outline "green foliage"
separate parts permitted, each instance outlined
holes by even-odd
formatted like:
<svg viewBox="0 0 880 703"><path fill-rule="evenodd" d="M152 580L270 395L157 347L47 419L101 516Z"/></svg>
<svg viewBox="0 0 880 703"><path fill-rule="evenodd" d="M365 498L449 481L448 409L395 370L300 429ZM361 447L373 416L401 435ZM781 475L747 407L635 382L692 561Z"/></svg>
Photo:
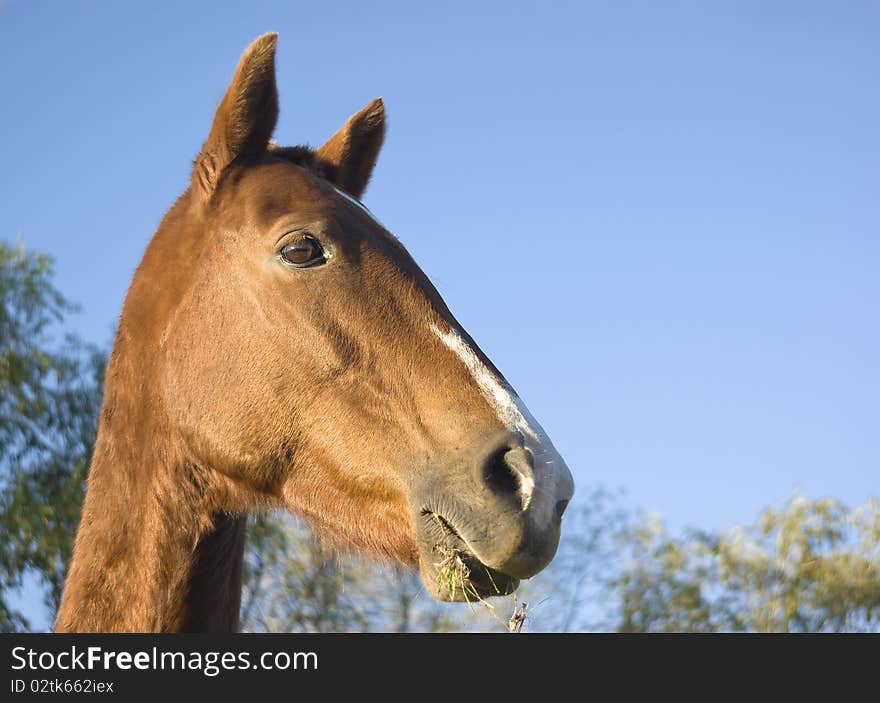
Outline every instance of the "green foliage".
<svg viewBox="0 0 880 703"><path fill-rule="evenodd" d="M245 561L245 584L242 603L242 629L251 631L340 632L399 632L422 631L442 632L461 629L462 624L454 620L453 613L428 597L416 575L392 566L377 566L370 560L335 551L327 547L302 523L284 515L253 516L249 522L248 544Z"/></svg>
<svg viewBox="0 0 880 703"><path fill-rule="evenodd" d="M627 514L619 507L617 497L599 489L569 509L557 558L538 577L523 583L516 595L468 604L441 604L428 597L418 575L400 567L375 565L369 557L361 558L326 548L305 525L284 515L254 516L250 519L242 607L242 628L251 631L343 632L362 631L394 632L507 631L510 617L527 602L525 630L557 632L608 628L609 594L607 583L615 572L615 536L628 525Z"/></svg>
<svg viewBox="0 0 880 703"><path fill-rule="evenodd" d="M614 626L607 613L614 611L613 594L608 585L619 571L618 556L618 537L628 529L631 519L628 513L621 507L620 496L599 487L582 497L569 507L563 520L560 544L556 555L550 565L534 578L522 583L517 593L519 600L528 604L525 630L531 632L575 632L608 630ZM497 609L508 608L503 619L507 618L514 604L495 599Z"/></svg>
<svg viewBox="0 0 880 703"><path fill-rule="evenodd" d="M526 602L526 631L560 632L608 628L608 581L614 573L615 536L628 525L626 513L619 507L617 497L599 489L569 510L559 552L549 568L533 579L523 583L516 595L467 604L441 604L428 597L418 575L400 567L374 564L372 560L328 549L300 522L284 515L255 516L250 519L242 607L242 628L249 631L356 632L507 632L509 618Z"/></svg>
<svg viewBox="0 0 880 703"><path fill-rule="evenodd" d="M734 631L777 632L875 632L880 630L880 506L874 499L851 511L832 498L813 501L795 496L780 510L767 509L753 527L732 529L721 535L694 532L679 540L668 536L660 522L650 521L632 528L625 538L631 561L613 584L620 597L620 631L678 631L701 632Z"/></svg>
<svg viewBox="0 0 880 703"><path fill-rule="evenodd" d="M0 631L27 629L28 621L10 604L10 596L28 576L44 588L46 606L53 612L57 607L71 550L73 534L79 517L84 481L94 437L104 362L102 355L68 335L58 343L55 337L65 316L74 309L53 286L51 260L44 255L28 253L21 244L14 247L0 241L0 445Z"/></svg>

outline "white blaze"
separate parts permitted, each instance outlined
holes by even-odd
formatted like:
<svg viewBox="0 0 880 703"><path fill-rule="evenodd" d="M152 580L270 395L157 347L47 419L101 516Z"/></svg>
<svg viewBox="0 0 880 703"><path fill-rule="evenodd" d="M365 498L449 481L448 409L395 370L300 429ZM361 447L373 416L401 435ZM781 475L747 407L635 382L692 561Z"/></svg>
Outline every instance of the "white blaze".
<svg viewBox="0 0 880 703"><path fill-rule="evenodd" d="M491 372L467 343L454 329L444 333L437 325L432 324L431 328L444 344L460 358L495 411L502 423L512 432L518 432L540 442L539 436L525 417L522 401Z"/></svg>
<svg viewBox="0 0 880 703"><path fill-rule="evenodd" d="M534 477L520 476L520 491L524 500L524 507L529 507L536 492L536 480L542 487L538 492L544 499L532 508L539 520L549 521L552 507L548 499L555 494L555 489L559 484L571 483L571 477L564 462L557 452L541 426L536 421L513 389L488 368L458 332L453 329L445 331L433 323L431 329L446 347L458 356L469 372L505 427L512 432L519 433L523 437L525 446L534 455Z"/></svg>

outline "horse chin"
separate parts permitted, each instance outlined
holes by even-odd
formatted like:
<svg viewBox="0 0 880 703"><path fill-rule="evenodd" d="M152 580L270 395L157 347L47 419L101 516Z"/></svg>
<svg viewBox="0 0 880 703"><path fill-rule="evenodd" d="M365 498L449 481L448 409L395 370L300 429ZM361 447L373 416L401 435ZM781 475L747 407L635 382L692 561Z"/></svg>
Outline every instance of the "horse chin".
<svg viewBox="0 0 880 703"><path fill-rule="evenodd" d="M437 513L425 510L422 514L422 527L419 542L419 570L425 588L432 597L441 602L472 602L513 593L519 585L519 579L505 574L482 563L473 553L454 528Z"/></svg>

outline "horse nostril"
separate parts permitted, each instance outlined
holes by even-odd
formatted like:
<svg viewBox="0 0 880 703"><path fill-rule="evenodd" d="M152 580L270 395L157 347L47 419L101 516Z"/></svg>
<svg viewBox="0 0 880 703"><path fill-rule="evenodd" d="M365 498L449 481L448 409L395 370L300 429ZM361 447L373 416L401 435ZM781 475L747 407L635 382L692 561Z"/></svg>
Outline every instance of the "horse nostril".
<svg viewBox="0 0 880 703"><path fill-rule="evenodd" d="M514 498L524 509L528 506L534 486L533 466L534 462L532 453L519 443L505 443L493 451L482 465L482 472L481 476L484 484L496 495L505 499Z"/></svg>
<svg viewBox="0 0 880 703"><path fill-rule="evenodd" d="M483 479L487 486L495 493L505 495L515 495L519 490L519 480L515 470L508 461L508 453L512 450L508 447L504 446L492 453L484 464L483 471Z"/></svg>
<svg viewBox="0 0 880 703"><path fill-rule="evenodd" d="M563 514L567 507L569 503L569 499L565 499L557 502L555 506L555 513L557 520L561 520Z"/></svg>

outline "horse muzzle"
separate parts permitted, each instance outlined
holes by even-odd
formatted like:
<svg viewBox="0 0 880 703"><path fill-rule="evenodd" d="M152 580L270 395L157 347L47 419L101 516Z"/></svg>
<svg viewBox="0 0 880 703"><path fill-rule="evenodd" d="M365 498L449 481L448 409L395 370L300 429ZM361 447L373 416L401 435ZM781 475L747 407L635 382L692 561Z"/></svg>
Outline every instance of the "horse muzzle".
<svg viewBox="0 0 880 703"><path fill-rule="evenodd" d="M432 474L432 480L417 492L415 524L422 578L429 593L440 600L453 601L471 600L514 592L520 580L530 578L547 566L555 555L559 540L563 514L573 495L573 481L568 468L548 440L535 442L515 433L490 443L470 469L461 466L446 475L440 468Z"/></svg>

